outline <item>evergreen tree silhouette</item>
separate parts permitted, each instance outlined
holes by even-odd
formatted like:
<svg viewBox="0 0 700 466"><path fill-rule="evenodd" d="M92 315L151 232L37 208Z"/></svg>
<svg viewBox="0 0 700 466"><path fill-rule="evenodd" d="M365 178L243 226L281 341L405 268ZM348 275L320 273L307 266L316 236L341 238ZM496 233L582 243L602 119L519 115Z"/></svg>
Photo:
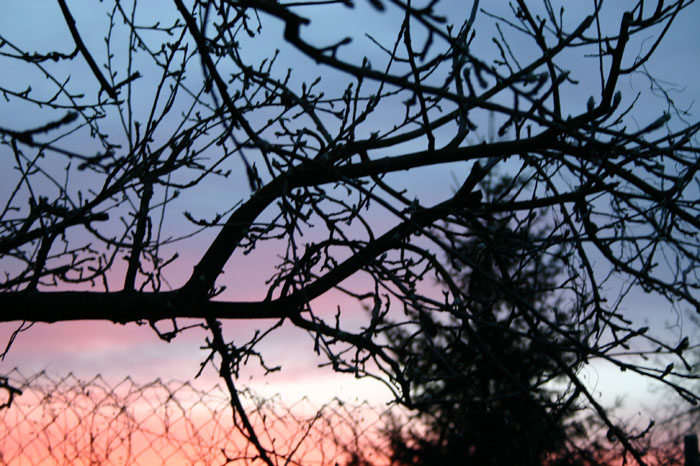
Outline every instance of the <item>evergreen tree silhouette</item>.
<svg viewBox="0 0 700 466"><path fill-rule="evenodd" d="M407 310L421 323L422 331L417 333L398 329L391 330L388 335L394 347L401 348L400 359L408 371L418 374L413 390L413 401L417 411L415 416L423 427L404 432L396 424L388 429L394 464L504 465L578 464L566 451L567 436L582 432L581 425L568 421L575 409L576 392L560 393L545 385L561 375L561 369L552 356L546 339L535 337L532 324L523 318L522 306L531 306L566 327L568 315L550 293L560 275L560 262L541 254L531 232L546 227L546 215L521 220L509 213L486 214L471 222L468 232L452 239L456 252L449 260L456 282L468 292L469 302L465 303L460 317L433 316L418 309ZM488 178L481 187L487 201L523 187L518 178ZM546 326L534 323L540 335L548 333ZM575 365L567 355L559 354L560 359Z"/></svg>

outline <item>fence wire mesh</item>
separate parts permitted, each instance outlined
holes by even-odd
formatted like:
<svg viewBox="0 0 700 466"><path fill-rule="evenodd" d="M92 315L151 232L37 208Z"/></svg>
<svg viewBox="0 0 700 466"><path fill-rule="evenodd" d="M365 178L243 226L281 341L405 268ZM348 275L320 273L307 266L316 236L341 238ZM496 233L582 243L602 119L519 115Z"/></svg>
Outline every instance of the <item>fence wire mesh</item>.
<svg viewBox="0 0 700 466"><path fill-rule="evenodd" d="M156 380L141 385L128 377L117 383L110 383L101 375L85 381L74 375L58 376L43 372L27 376L16 368L0 379L0 465L158 465L260 464L255 448L241 435L231 411L227 392L218 386L205 390L186 382ZM302 465L331 465L388 464L387 439L379 433L390 408L373 406L365 402L352 404L335 399L319 407L306 397L291 405L284 404L279 397L265 398L248 389L240 392L250 418L264 446L274 453L272 457L277 464ZM362 452L363 458L357 458L353 453Z"/></svg>

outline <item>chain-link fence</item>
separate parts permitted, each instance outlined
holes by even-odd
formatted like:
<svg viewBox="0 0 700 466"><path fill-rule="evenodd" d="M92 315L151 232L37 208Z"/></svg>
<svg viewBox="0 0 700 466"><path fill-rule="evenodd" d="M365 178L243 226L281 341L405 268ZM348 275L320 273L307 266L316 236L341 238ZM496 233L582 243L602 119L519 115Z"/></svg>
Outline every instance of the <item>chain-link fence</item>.
<svg viewBox="0 0 700 466"><path fill-rule="evenodd" d="M61 377L44 372L27 376L15 368L0 383L0 465L19 465L69 464L74 465L142 465L165 464L170 465L259 464L256 450L241 434L233 417L225 390L217 386L207 390L196 388L192 383L156 380L142 385L127 377L119 383L110 383L100 375L85 381L71 374ZM274 453L271 458L279 464L302 465L360 465L367 459L372 465L387 464L387 439L379 433L387 408L367 404L349 404L337 399L318 407L307 398L288 406L278 398L262 398L248 389L240 393L263 445ZM353 452L362 452L364 459L353 456Z"/></svg>

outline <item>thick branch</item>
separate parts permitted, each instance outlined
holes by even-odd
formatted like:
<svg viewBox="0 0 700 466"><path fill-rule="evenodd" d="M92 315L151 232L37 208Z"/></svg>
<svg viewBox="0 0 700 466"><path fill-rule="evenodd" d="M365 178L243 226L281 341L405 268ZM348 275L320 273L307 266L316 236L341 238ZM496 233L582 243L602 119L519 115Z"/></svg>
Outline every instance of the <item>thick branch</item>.
<svg viewBox="0 0 700 466"><path fill-rule="evenodd" d="M453 198L432 207L415 212L412 216L369 244L332 270L293 295L272 301L250 302L225 302L209 300L201 285L208 278L215 280L219 272L225 263L228 257L217 254L220 249L236 249L224 240L229 236L243 235L250 222L244 223L235 222L251 215L257 215L268 203L266 197L255 197L234 214L195 269L195 276L201 270L199 283L192 280L180 290L162 293L149 293L126 291L109 293L91 292L18 292L0 293L0 308L5 310L0 316L0 322L22 320L44 322L76 320L105 320L122 323L144 320L155 321L174 318L216 318L227 319L282 318L291 316L299 312L304 303L319 296L334 287L380 255L411 235L458 209L473 208L481 197L472 191L485 174L477 162L462 187ZM274 189L270 183L265 189Z"/></svg>
<svg viewBox="0 0 700 466"><path fill-rule="evenodd" d="M45 322L50 323L61 321L88 320L104 320L122 324L144 320L155 321L174 318L205 318L213 316L225 319L278 318L285 316L285 300L270 302L239 302L203 301L195 305L191 305L187 295L181 291L158 293L134 292L89 292L85 291L45 292L32 292L10 292L0 293L0 322L21 321Z"/></svg>
<svg viewBox="0 0 700 466"><path fill-rule="evenodd" d="M317 161L310 161L273 180L255 194L231 215L198 264L186 286L191 291L202 296L212 289L216 280L226 263L245 236L250 226L261 213L285 190L308 186L313 186L340 181L346 179L357 179L362 177L457 161L463 161L484 158L500 157L534 150L542 146L547 137L543 134L529 139L478 145L461 148L446 148L433 152L423 151L396 157L391 157L334 168L328 166Z"/></svg>

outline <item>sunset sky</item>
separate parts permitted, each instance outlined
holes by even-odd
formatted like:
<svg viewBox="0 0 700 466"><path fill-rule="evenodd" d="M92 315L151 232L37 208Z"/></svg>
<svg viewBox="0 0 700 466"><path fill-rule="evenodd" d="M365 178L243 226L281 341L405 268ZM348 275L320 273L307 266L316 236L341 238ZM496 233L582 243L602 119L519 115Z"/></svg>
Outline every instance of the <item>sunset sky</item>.
<svg viewBox="0 0 700 466"><path fill-rule="evenodd" d="M53 324L37 324L18 336L6 358L0 362L0 375L17 366L25 375L42 370L60 374L71 372L87 379L98 373L115 381L130 375L137 380L147 381L157 377L191 380L208 354L201 347L207 333L197 328L187 331L169 343L161 342L147 325L119 325L103 322L69 322ZM264 355L268 366L282 366L282 371L265 377L255 362L245 369L239 380L267 394L281 393L289 401L307 395L318 401L335 397L383 402L391 399L391 393L379 382L368 380L358 381L350 375L335 374L329 367L317 368L327 360L314 354L314 341L306 332L285 324L257 347ZM679 107L691 107L692 119L699 116L700 86L700 5L694 4L678 18L648 67L652 75L675 86ZM11 0L4 3L0 23L0 31L9 38L34 44L38 50L71 50L70 39L55 2L40 0ZM264 281L271 275L278 250L259 248L249 255L237 254L229 261L222 280L228 288L220 299L261 299L266 291ZM585 370L587 380L608 404L621 394L626 394L626 408L633 414L642 404L653 408L658 392L651 393L645 383L611 367L596 365ZM658 333L688 334L697 336L697 332L686 316L676 314L664 299L639 293L628 296L622 309L641 323L645 321ZM422 170L419 175L395 175L397 181L419 196L423 205L431 205L449 196L462 176L457 165ZM224 193L236 201L248 197L249 191L242 169L225 182L215 182L196 188L197 195L188 197L177 207L193 212L195 216L206 216L212 201ZM106 19L102 10L85 8L80 2L71 1L78 24L97 56L103 56ZM206 233L172 247L180 253L178 265L170 270L169 279L173 287L183 284L214 233ZM390 10L381 15L359 0L352 18L364 17L363 23L379 40L391 41L402 18L391 17ZM574 114L585 107L588 96L595 93L597 67L573 61L570 68L580 82L579 91L562 97ZM620 88L631 97L639 90L645 94L636 113L661 114L665 109L663 100L649 93L649 83L642 75L620 83ZM321 68L296 66L300 56L280 42L263 44L247 53L266 56L278 46L286 51L280 58L279 69L298 68L295 80L324 73ZM307 34L317 34L321 43L330 42L355 24L340 14L328 14L315 22ZM241 343L259 328L266 328L275 323L266 321L235 321L224 323L226 335ZM19 128L34 126L39 116L4 104L0 126ZM340 304L351 322L353 314L364 315L354 302L330 294L320 299L316 307L331 316ZM453 0L444 3L449 21L459 24L468 14L472 3ZM348 54L360 50L379 62L382 56L369 39L356 33L356 48L349 49ZM0 345L6 343L19 323L0 324ZM152 0L147 3L153 18L166 13L159 5L171 2ZM202 374L203 384L214 384L220 380L211 366ZM486 48L494 31L479 29L477 43ZM87 68L76 60L72 79L80 80ZM25 76L22 70L10 71L19 88ZM379 215L375 220L380 231L392 223ZM570 2L566 12L575 20L578 2ZM187 228L182 216L174 216L173 228ZM280 24L271 18L262 18L265 26L274 30ZM331 78L321 84L331 87L340 85ZM0 197L6 196L8 187L0 187Z"/></svg>

